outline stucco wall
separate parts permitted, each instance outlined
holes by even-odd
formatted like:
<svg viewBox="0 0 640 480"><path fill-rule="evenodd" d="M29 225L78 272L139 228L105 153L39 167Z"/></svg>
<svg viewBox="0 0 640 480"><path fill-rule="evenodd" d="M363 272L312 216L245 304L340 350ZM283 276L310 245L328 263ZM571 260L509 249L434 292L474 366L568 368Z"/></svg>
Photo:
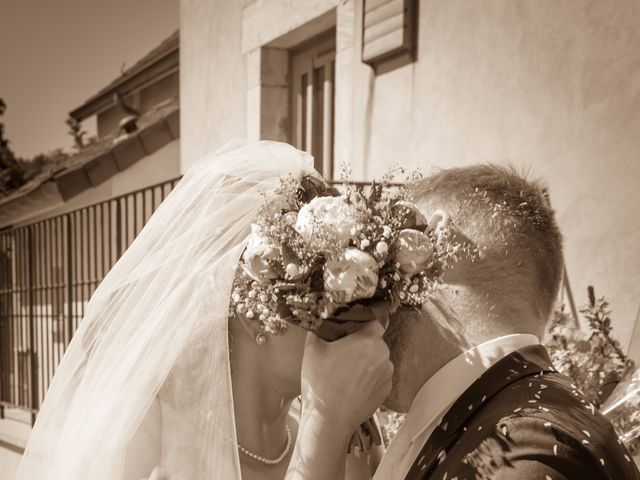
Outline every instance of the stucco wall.
<svg viewBox="0 0 640 480"><path fill-rule="evenodd" d="M567 266L577 302L585 302L587 284L595 285L597 294L610 297L618 335L624 343L630 334L640 303L640 244L637 233L640 217L634 208L640 199L636 183L640 176L640 82L640 36L640 4L632 0L599 1L595 0L488 0L480 3L461 0L420 0L418 61L377 77L360 60L362 0L321 1L317 15L337 4L337 28L335 148L336 163L350 159L357 179L368 179L383 172L387 165L398 162L425 169L490 161L509 163L530 172L530 177L546 176L566 241ZM199 157L235 138L247 136L247 118L253 118L247 100L247 53L261 43L277 41L275 32L290 31L291 15L260 24L268 5L292 6L287 0L229 1L181 0L181 98L182 172ZM243 32L242 23L253 28Z"/></svg>
<svg viewBox="0 0 640 480"><path fill-rule="evenodd" d="M585 303L587 285L594 284L597 294L610 296L617 335L626 345L640 304L640 188L640 29L640 3L634 0L599 1L575 0L491 0L480 2L461 0L424 0L420 1L418 62L376 77L367 66L359 62L360 44L353 51L350 65L342 59L343 77L353 81L337 85L337 97L349 101L336 105L337 153L337 162L345 159L343 152L351 152L355 175L367 179L385 170L387 165L397 162L426 169L483 162L510 163L530 172L530 177L546 176L566 242L566 262L577 303ZM338 13L338 35L351 24L354 42L360 42L361 1L344 3L345 14Z"/></svg>
<svg viewBox="0 0 640 480"><path fill-rule="evenodd" d="M244 2L219 0L181 0L180 94L181 108L181 168L183 172L203 155L220 147L232 138L242 138L246 136L246 62L242 50L242 15Z"/></svg>
<svg viewBox="0 0 640 480"><path fill-rule="evenodd" d="M245 8L243 13L242 40L243 51L248 52L266 45L279 48L289 48L307 40L333 26L334 20L331 13L339 4L340 0L245 0Z"/></svg>

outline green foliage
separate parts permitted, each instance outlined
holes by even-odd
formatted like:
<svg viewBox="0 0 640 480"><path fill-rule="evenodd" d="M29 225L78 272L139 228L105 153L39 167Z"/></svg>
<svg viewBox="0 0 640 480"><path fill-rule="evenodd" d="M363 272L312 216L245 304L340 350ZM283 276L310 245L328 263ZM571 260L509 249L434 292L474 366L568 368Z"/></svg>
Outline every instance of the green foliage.
<svg viewBox="0 0 640 480"><path fill-rule="evenodd" d="M74 147L79 150L85 146L84 137L86 135L86 131L82 130L81 124L75 118L69 117L65 122L69 128L68 132L72 137L74 141Z"/></svg>
<svg viewBox="0 0 640 480"><path fill-rule="evenodd" d="M640 442L640 371L622 350L619 343L612 335L611 311L605 298L596 299L593 288L589 287L589 303L579 311L588 326L588 332L579 330L569 315L562 310L556 312L545 343L551 354L553 362L559 372L571 378L580 392L612 422L623 443L632 451L637 448Z"/></svg>
<svg viewBox="0 0 640 480"><path fill-rule="evenodd" d="M596 299L590 286L589 303L580 310L588 326L588 331L581 331L575 324L573 319L562 309L556 311L545 342L556 368L563 374L571 378L587 400L597 408L601 407L625 373L633 365L622 350L619 343L612 335L609 304L604 297Z"/></svg>
<svg viewBox="0 0 640 480"><path fill-rule="evenodd" d="M24 174L13 152L9 146L9 142L4 135L4 124L0 122L0 194L7 190L16 188L24 182ZM2 116L6 110L6 104L0 97L0 116Z"/></svg>
<svg viewBox="0 0 640 480"><path fill-rule="evenodd" d="M4 137L4 124L0 122L0 197L6 195L19 188L41 172L46 164L55 163L63 160L69 156L60 149L55 150L46 154L40 154L31 159L23 159L16 156L10 146L10 141ZM6 110L6 104L0 97L0 118Z"/></svg>

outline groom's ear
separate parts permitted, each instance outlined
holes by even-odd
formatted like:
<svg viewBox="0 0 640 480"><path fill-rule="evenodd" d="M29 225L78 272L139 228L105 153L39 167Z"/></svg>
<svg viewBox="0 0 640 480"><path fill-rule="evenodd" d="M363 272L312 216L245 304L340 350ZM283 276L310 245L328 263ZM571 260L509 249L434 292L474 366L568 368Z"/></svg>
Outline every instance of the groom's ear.
<svg viewBox="0 0 640 480"><path fill-rule="evenodd" d="M477 245L454 224L453 219L449 212L443 209L436 209L428 220L428 232L432 232L437 242L444 241L448 241L455 244L473 249Z"/></svg>
<svg viewBox="0 0 640 480"><path fill-rule="evenodd" d="M442 235L442 234L450 225L452 221L451 216L446 210L442 209L436 209L428 220L428 230L434 232L438 236Z"/></svg>

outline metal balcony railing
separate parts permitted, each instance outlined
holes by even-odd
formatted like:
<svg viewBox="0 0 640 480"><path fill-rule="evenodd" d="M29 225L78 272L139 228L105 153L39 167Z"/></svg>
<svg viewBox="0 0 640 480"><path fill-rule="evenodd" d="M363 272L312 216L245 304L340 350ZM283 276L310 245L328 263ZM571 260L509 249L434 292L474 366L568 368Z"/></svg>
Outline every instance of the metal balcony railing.
<svg viewBox="0 0 640 480"><path fill-rule="evenodd" d="M99 283L136 237L151 215L181 178L171 180L66 213L25 225L0 231L0 419L6 407L31 411L33 422L55 371L84 313L86 305Z"/></svg>
<svg viewBox="0 0 640 480"><path fill-rule="evenodd" d="M4 408L9 407L30 410L34 421L55 370L83 316L86 304L100 282L137 235L151 215L177 183L178 178L120 196L57 216L0 232L0 417L4 416Z"/></svg>

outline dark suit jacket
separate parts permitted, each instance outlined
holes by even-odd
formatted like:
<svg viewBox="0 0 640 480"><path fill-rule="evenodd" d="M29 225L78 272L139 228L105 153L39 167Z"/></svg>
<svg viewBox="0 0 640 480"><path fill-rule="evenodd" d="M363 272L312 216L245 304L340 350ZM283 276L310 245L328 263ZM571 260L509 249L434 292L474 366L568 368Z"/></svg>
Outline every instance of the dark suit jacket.
<svg viewBox="0 0 640 480"><path fill-rule="evenodd" d="M569 379L556 372L544 347L538 345L521 349L502 359L481 376L454 404L427 441L405 480L461 480L465 479L564 480L608 479L613 480L640 480L640 474L626 448L620 443L611 423L583 398Z"/></svg>

